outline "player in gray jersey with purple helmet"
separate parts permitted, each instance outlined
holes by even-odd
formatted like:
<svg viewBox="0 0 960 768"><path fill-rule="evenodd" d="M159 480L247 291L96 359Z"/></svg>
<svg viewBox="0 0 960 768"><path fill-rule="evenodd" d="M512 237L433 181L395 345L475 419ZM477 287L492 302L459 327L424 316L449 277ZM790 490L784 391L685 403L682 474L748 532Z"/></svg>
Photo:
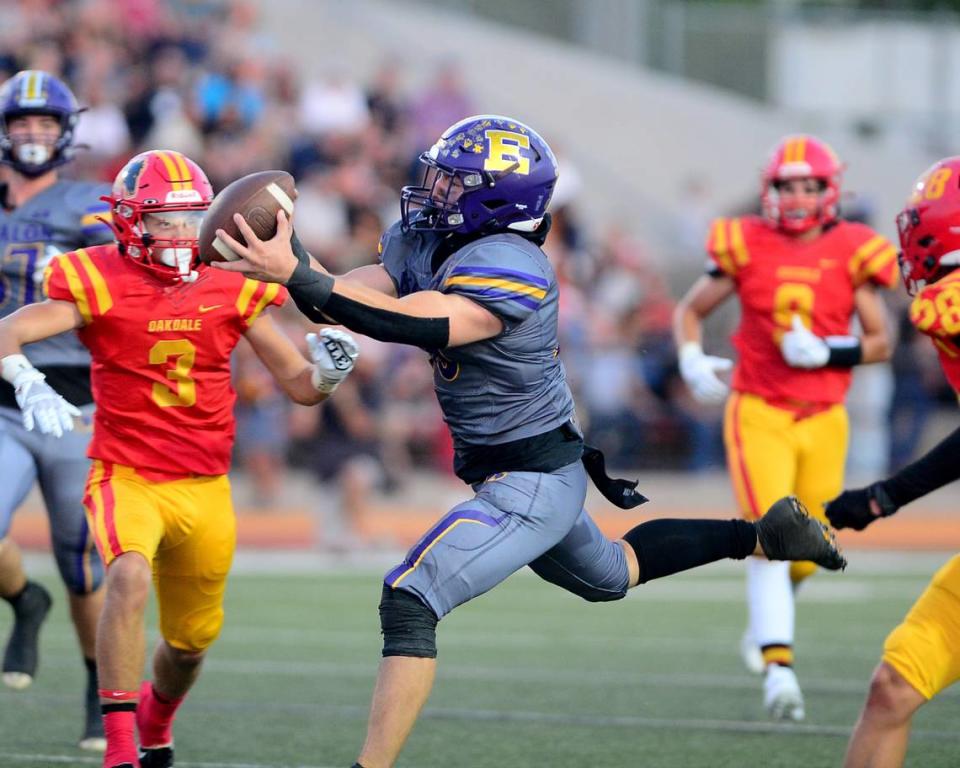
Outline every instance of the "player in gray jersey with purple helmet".
<svg viewBox="0 0 960 768"><path fill-rule="evenodd" d="M435 672L437 622L455 607L487 591L526 565L544 579L591 601L619 600L635 585L722 558L763 554L772 559L810 559L834 570L845 564L827 532L792 497L779 501L761 521L659 520L637 525L615 542L604 537L583 507L589 476L609 500L626 509L645 501L630 482L607 477L601 452L584 445L558 349L558 284L541 246L549 226L548 205L557 177L556 159L545 141L529 127L511 118L483 114L454 124L421 159L425 167L423 184L402 190L401 221L386 232L380 242L381 262L334 278L305 253L281 212L275 238L260 242L240 216L235 217L248 246L217 232L243 259L214 266L286 284L301 311L316 322L335 322L378 339L423 347L430 355L437 395L455 443L455 471L475 492L441 519L384 578L380 606L384 656L373 697L366 740L356 766L382 768L393 765L431 689Z"/></svg>
<svg viewBox="0 0 960 768"><path fill-rule="evenodd" d="M105 745L98 701L94 642L102 601L102 565L86 523L82 501L89 465L85 452L91 435L92 409L89 354L72 332L26 346L23 353L40 373L25 378L5 369L0 384L0 465L5 475L0 487L0 596L13 607L13 626L4 651L1 676L6 685L19 690L30 685L38 667L38 633L52 601L48 591L25 576L18 547L7 536L13 514L37 482L48 513L55 559L67 591L70 609L87 672L84 727L80 747L100 751ZM51 74L33 70L20 72L0 86L0 308L0 318L44 298L43 275L48 261L57 254L113 240L112 231L97 217L109 217L109 207L98 198L110 191L107 185L59 179L57 168L72 157L74 128L80 111L70 88ZM72 405L73 418L59 418L52 406L61 395ZM85 276L78 274L74 277L82 284Z"/></svg>

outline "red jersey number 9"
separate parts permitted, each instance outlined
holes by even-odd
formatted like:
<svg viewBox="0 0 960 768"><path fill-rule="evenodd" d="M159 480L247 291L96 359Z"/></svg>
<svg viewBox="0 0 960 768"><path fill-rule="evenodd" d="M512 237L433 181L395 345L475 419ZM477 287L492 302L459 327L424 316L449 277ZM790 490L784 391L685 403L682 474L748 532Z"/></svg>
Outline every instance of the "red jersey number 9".
<svg viewBox="0 0 960 768"><path fill-rule="evenodd" d="M792 318L794 314L799 315L807 328L811 328L815 296L813 289L810 285L802 283L783 283L776 290L773 303L773 318L775 326L774 335L774 342L779 345L785 332L792 328Z"/></svg>

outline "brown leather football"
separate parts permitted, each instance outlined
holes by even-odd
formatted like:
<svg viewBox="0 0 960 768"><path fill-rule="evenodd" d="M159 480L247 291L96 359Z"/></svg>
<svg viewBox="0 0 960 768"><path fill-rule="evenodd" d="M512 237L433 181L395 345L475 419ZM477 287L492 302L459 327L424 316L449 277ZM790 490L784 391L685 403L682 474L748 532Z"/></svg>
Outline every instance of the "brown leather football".
<svg viewBox="0 0 960 768"><path fill-rule="evenodd" d="M276 232L276 218L278 210L283 209L289 218L292 214L297 193L293 177L287 171L271 170L250 174L234 181L216 195L202 222L199 235L200 259L207 263L215 261L233 261L239 258L225 242L216 237L216 230L221 229L241 243L245 241L233 219L234 213L240 213L261 240L271 239Z"/></svg>

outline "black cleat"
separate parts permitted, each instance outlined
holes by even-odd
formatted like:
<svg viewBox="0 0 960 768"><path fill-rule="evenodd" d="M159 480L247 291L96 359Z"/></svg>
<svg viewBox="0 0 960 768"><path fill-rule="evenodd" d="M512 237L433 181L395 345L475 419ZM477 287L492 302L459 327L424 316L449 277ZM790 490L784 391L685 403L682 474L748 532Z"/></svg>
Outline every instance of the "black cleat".
<svg viewBox="0 0 960 768"><path fill-rule="evenodd" d="M141 747L139 756L141 768L172 768L174 765L174 751L172 746L167 747L149 748Z"/></svg>
<svg viewBox="0 0 960 768"><path fill-rule="evenodd" d="M85 696L85 720L84 731L78 745L80 749L95 752L104 752L106 748L106 741L95 675L91 675L88 680Z"/></svg>
<svg viewBox="0 0 960 768"><path fill-rule="evenodd" d="M38 642L40 629L50 609L52 602L51 596L43 586L37 583L28 581L23 591L11 604L14 610L14 625L4 653L2 669L2 676L4 684L13 689L21 690L31 686L38 664Z"/></svg>
<svg viewBox="0 0 960 768"><path fill-rule="evenodd" d="M810 516L806 509L795 496L787 496L772 505L765 515L755 523L758 540L768 560L811 561L829 570L842 570L848 564L840 552L834 534L827 526Z"/></svg>

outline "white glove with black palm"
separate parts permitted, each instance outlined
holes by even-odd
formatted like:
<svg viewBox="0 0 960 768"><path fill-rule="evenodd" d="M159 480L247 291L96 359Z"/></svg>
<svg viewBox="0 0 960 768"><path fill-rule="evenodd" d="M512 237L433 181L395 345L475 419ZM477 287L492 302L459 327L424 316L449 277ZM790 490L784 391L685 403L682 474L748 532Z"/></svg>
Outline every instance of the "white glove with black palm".
<svg viewBox="0 0 960 768"><path fill-rule="evenodd" d="M730 370L733 366L733 360L704 354L700 344L696 342L691 341L683 344L679 351L679 368L683 378L695 399L702 403L721 403L729 394L729 386L718 377L716 373Z"/></svg>
<svg viewBox="0 0 960 768"><path fill-rule="evenodd" d="M781 343L781 352L784 359L791 367L806 369L815 369L823 367L828 363L830 356L830 348L827 341L810 331L803 323L799 315L794 314L791 321L792 329L784 334Z"/></svg>
<svg viewBox="0 0 960 768"><path fill-rule="evenodd" d="M326 327L318 334L310 333L306 335L306 340L314 368L312 376L313 385L321 392L331 394L343 380L350 374L359 355L359 349L354 339L346 332Z"/></svg>
<svg viewBox="0 0 960 768"><path fill-rule="evenodd" d="M72 431L74 427L73 419L81 415L80 410L67 401L45 382L45 376L39 371L21 353L4 357L0 362L0 370L2 377L14 386L16 400L22 412L22 420L25 430L32 431L36 426L40 433L61 437L65 432Z"/></svg>

